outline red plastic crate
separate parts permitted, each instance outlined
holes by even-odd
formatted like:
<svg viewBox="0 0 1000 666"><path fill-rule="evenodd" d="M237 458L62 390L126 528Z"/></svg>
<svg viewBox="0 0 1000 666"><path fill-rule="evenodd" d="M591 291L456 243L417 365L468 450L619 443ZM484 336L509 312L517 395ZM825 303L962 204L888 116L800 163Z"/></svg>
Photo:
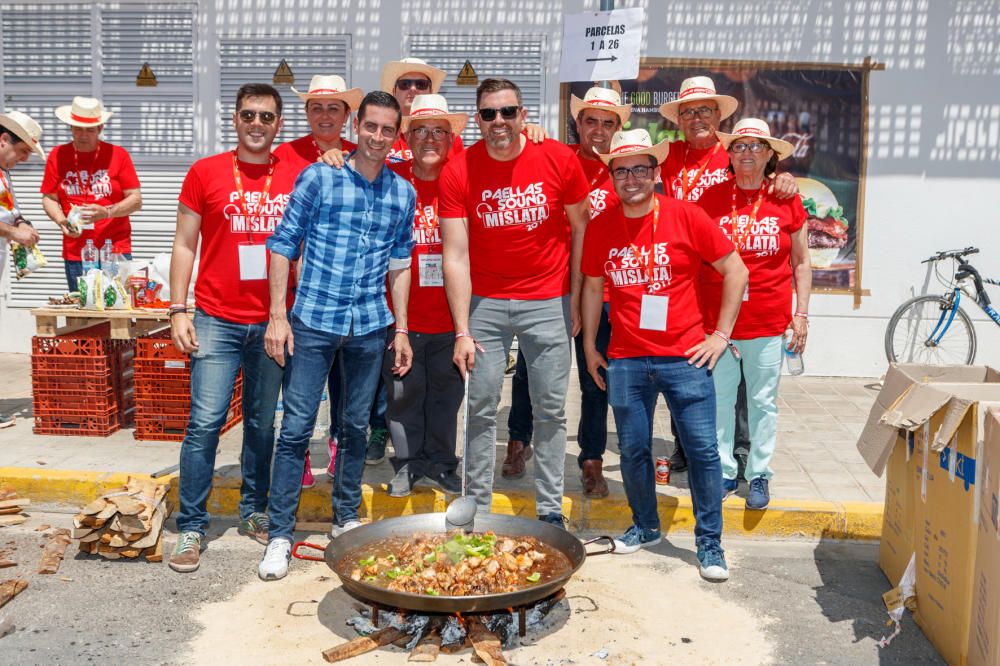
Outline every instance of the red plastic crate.
<svg viewBox="0 0 1000 666"><path fill-rule="evenodd" d="M119 429L124 416L126 420L131 416L122 414L116 405L103 411L88 409L75 410L71 409L65 409L54 412L44 413L34 412L35 422L33 432L37 434L71 435L80 436L108 436Z"/></svg>
<svg viewBox="0 0 1000 666"><path fill-rule="evenodd" d="M137 415L134 436L137 440L171 441L182 442L186 433L187 419L187 414L181 419L173 418L169 420L146 420ZM234 427L242 421L242 407L231 408L226 422L220 431L220 436Z"/></svg>

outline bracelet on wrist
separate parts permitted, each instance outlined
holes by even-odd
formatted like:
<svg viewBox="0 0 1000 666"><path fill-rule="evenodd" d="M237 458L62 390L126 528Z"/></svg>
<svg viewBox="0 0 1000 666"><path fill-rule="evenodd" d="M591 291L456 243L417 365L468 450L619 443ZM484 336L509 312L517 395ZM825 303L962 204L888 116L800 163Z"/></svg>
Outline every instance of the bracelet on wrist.
<svg viewBox="0 0 1000 666"><path fill-rule="evenodd" d="M721 338L728 344L731 342L730 337L724 333L717 329L713 331L712 335L715 335Z"/></svg>
<svg viewBox="0 0 1000 666"><path fill-rule="evenodd" d="M408 329L404 328L396 328L394 332L398 335L399 334L408 335L409 333Z"/></svg>
<svg viewBox="0 0 1000 666"><path fill-rule="evenodd" d="M794 317L802 318L808 320L809 316L808 313L802 312L794 312Z"/></svg>

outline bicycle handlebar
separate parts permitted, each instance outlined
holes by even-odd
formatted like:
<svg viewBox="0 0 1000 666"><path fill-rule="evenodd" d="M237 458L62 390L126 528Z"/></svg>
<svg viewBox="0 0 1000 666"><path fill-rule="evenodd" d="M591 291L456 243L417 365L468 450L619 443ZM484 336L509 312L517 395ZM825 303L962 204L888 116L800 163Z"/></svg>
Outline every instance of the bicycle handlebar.
<svg viewBox="0 0 1000 666"><path fill-rule="evenodd" d="M922 261L921 263L929 263L939 261L950 258L960 260L969 255L979 253L979 248L969 246L962 250L939 251L934 255Z"/></svg>

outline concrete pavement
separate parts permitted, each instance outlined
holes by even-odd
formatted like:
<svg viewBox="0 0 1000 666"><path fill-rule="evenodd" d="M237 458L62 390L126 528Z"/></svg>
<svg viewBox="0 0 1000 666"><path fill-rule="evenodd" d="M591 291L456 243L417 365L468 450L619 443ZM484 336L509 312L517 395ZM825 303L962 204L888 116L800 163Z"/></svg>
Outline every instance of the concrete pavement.
<svg viewBox="0 0 1000 666"><path fill-rule="evenodd" d="M855 443L878 389L874 379L783 377L779 398L778 446L773 460L772 507L766 512L744 512L742 499L732 497L726 504L726 530L749 535L877 538L880 530L884 482L869 471L857 452ZM177 462L179 443L135 441L129 429L105 438L38 436L31 433L30 404L30 358L26 355L0 354L0 375L6 378L0 390L0 412L23 410L17 426L0 431L0 482L10 483L40 504L81 505L100 494L101 489L120 484L128 474L148 474ZM584 499L576 465L576 431L579 415L578 390L574 371L567 405L568 437L565 513L578 529L618 530L629 525L629 515L622 488L613 418L609 417L609 447L604 466L612 493L606 500ZM393 473L388 462L365 468L365 507L370 518L444 508L443 494L424 489L403 500L388 498L383 489ZM242 431L238 426L222 437L217 462L217 481L210 508L217 515L234 515L238 491L238 459ZM689 531L693 524L686 474L674 473L671 486L658 486L662 516L673 531ZM325 443L319 438L312 443L312 460L318 484L303 494L300 520L328 520L330 484L322 473L328 461ZM497 477L494 509L529 516L533 511L533 480L530 471L522 480L508 481ZM671 449L668 411L661 400L654 418L654 455L668 455ZM504 457L510 382L507 377L498 423L498 461ZM745 496L746 484L741 484L739 496ZM176 486L175 475L165 480Z"/></svg>

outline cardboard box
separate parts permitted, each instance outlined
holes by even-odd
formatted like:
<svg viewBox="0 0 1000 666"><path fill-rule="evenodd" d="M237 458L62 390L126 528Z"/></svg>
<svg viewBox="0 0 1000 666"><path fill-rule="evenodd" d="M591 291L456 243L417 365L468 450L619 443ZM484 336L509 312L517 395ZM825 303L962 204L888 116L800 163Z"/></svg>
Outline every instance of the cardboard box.
<svg viewBox="0 0 1000 666"><path fill-rule="evenodd" d="M912 516L912 547L916 555L916 622L949 664L966 664L970 626L974 559L976 549L978 505L977 463L981 449L986 406L1000 400L1000 374L988 367L897 365L891 367L857 446L870 467L879 475L891 466L886 503L889 525L882 528L887 539L880 546L880 564L895 586L910 557L905 554L908 516ZM907 447L899 432L912 433L913 450L906 461ZM904 465L909 474L898 475Z"/></svg>
<svg viewBox="0 0 1000 666"><path fill-rule="evenodd" d="M913 543L914 527L914 484L911 479L914 475L910 465L914 444L914 433L909 433L898 434L885 469L886 489L879 554L879 565L893 586L898 584L914 551Z"/></svg>
<svg viewBox="0 0 1000 666"><path fill-rule="evenodd" d="M971 623L968 641L968 662L970 666L995 666L1000 663L1000 515L1000 421L1000 412L992 408L986 418L983 454L979 462L981 468L980 501L977 527L978 531L971 609Z"/></svg>

